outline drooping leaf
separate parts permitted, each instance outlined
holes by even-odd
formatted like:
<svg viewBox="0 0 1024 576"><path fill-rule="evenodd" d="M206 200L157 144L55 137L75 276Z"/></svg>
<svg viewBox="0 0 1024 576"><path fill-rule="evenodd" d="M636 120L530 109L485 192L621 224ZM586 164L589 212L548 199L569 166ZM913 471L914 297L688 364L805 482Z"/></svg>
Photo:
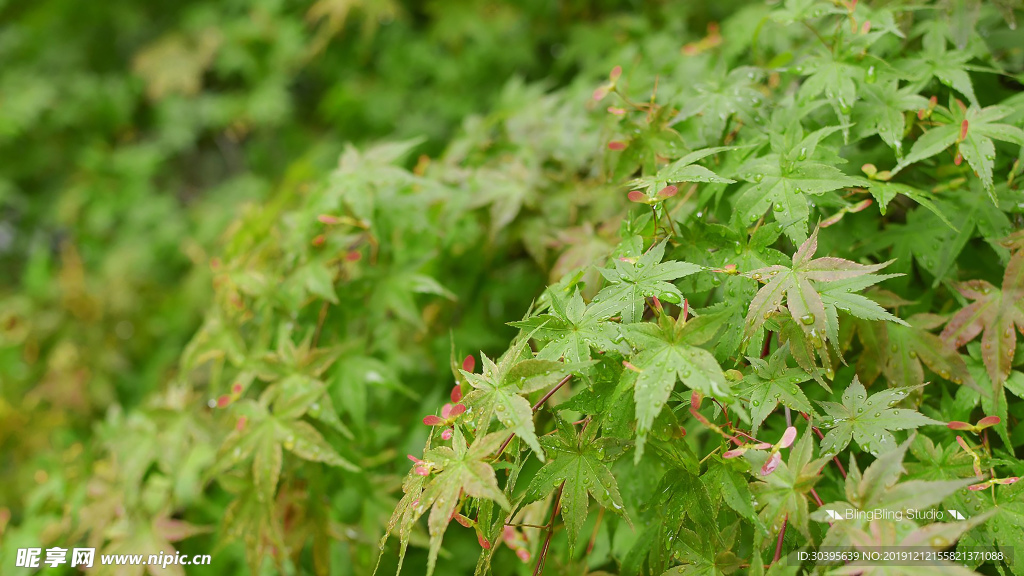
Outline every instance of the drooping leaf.
<svg viewBox="0 0 1024 576"><path fill-rule="evenodd" d="M941 338L954 348L958 348L982 334L982 357L992 383L1001 387L1010 373L1016 347L1016 330L1024 331L1024 251L1018 251L1007 265L1004 273L1002 287L998 289L982 279L959 283L956 287L960 294L973 301L954 315L943 330Z"/></svg>

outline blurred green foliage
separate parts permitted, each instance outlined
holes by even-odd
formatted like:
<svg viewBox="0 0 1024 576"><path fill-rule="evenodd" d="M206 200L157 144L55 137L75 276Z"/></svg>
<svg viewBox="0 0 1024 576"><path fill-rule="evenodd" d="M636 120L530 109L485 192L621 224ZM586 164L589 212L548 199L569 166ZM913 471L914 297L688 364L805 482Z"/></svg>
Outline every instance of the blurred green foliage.
<svg viewBox="0 0 1024 576"><path fill-rule="evenodd" d="M99 484L136 493L156 453L179 454L159 464L160 471L179 474L173 504L157 506L163 514L178 514L188 505L201 524L218 519L217 505L204 502L202 473L212 457L205 400L180 395L178 361L212 299L210 262L229 223L258 204L310 184L329 171L346 142L370 142L383 137L427 137L416 151L435 156L466 119L499 105L504 90L507 113L524 79L555 87L596 62L631 33L649 30L643 13L659 14L660 8L613 2L400 2L371 0L81 3L57 1L0 3L0 252L0 470L0 526L9 527L2 559L6 569L13 544L61 542L84 536L97 545L132 527L108 509L85 521L80 510L98 497ZM525 285L509 284L490 313L504 318L504 307L520 311L545 280L539 269L522 262L511 267ZM461 323L479 344L495 346L503 339L480 321ZM400 294L407 319L413 304ZM231 570L227 556L215 571ZM136 470L124 478L121 465Z"/></svg>
<svg viewBox="0 0 1024 576"><path fill-rule="evenodd" d="M213 553L212 566L184 570L190 574L358 574L395 573L396 545L378 548L403 489L416 480L404 455L420 456L431 431L420 419L444 403L464 355L481 351L498 358L520 331L506 323L535 314L573 286L591 303L603 280L594 265L633 254L623 247L634 234L666 234L625 200L623 183L634 176L653 193L671 180L657 176L667 163L692 151L750 138L749 146L792 147L792 125L828 129L827 161L891 165L927 92L1017 107L1003 122L1021 125L1022 33L1005 27L1014 3L943 2L925 16L962 60L935 53L918 62L922 26L900 1L872 13L878 44L862 46L856 32L841 59L857 60L859 96L844 102L846 84L819 71L834 71L804 22L845 13L841 2L723 2L290 0L0 3L0 371L0 566L6 575L18 547L88 545L104 553ZM895 307L919 300L917 312L952 314L962 302L948 289L956 279L1000 277L1010 252L997 241L1021 224L1017 164L1000 148L995 208L981 184L950 162L910 168L902 176L915 186L972 191L968 212L953 200L930 213L931 195L877 185L870 193L891 217L867 219L839 189L864 183L856 169L827 173L839 183L797 215L767 213L780 229L748 239L780 257L791 255L815 219L846 215L823 244L853 259L898 257ZM680 228L672 241L697 249L674 257L722 267L719 256L748 242L746 215L757 207L737 200L756 184L746 167L765 158L737 152L700 161L745 184L741 191L718 183L692 189L673 214L654 213ZM590 516L588 558L559 535L546 574L572 574L618 565L626 572L666 560ZM452 528L446 536L437 573L530 573L509 544L478 565L480 547L473 531ZM648 455L637 469L616 468L623 500L657 531L662 520L646 504L666 469ZM729 301L725 322L741 325L752 287L705 277L677 282L685 296ZM427 560L428 531L403 522L406 573L421 573ZM960 214L966 238L935 233L947 256L939 263L912 241ZM540 466L517 440L500 465L531 477ZM902 101L887 100L860 64L871 48L883 86L908 88ZM944 395L941 411L966 420L981 398ZM593 95L616 64L624 68L617 100L596 101ZM572 413L597 415L606 408L580 385ZM738 329L714 351L718 362L742 358ZM843 346L880 325L844 317ZM1023 473L1005 423L1004 467ZM543 502L524 511L519 522L540 525L548 521ZM981 352L949 353L983 376ZM565 423L548 417L542 426L570 439ZM522 549L537 550L539 535L522 530ZM715 461L716 474L731 480L739 474ZM140 567L120 567L113 574L142 574ZM601 373L620 378L622 363ZM842 235L869 240L850 247ZM1022 416L1018 402L1003 415ZM489 504L473 502L479 519Z"/></svg>

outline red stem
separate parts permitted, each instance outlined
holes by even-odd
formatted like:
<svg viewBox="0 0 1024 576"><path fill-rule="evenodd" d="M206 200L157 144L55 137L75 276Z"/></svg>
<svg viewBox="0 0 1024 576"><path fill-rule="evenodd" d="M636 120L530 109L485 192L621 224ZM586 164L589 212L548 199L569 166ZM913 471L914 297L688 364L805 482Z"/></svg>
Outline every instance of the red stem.
<svg viewBox="0 0 1024 576"><path fill-rule="evenodd" d="M843 478L846 480L847 474L844 468L838 458L838 456L834 456L833 461L838 468ZM818 435L819 439L823 440L824 436L822 432L816 427L812 427L813 431ZM809 414L801 412L801 414L804 418L804 419L809 421L810 419Z"/></svg>
<svg viewBox="0 0 1024 576"><path fill-rule="evenodd" d="M560 381L549 391L532 407L532 411L535 412L555 393L562 387L572 379L573 375L569 374ZM494 457L496 459L502 454L514 437L514 433L508 436L502 443Z"/></svg>
<svg viewBox="0 0 1024 576"><path fill-rule="evenodd" d="M538 557L538 561L533 572L533 576L539 576L542 574L544 565L549 548L553 532L554 525L557 514L560 508L560 500L564 486L564 481L559 487L555 500L544 543Z"/></svg>
<svg viewBox="0 0 1024 576"><path fill-rule="evenodd" d="M782 548L783 541L787 526L788 522L788 513L785 517L780 530L777 541L773 560L772 562L773 564L779 560L781 556Z"/></svg>

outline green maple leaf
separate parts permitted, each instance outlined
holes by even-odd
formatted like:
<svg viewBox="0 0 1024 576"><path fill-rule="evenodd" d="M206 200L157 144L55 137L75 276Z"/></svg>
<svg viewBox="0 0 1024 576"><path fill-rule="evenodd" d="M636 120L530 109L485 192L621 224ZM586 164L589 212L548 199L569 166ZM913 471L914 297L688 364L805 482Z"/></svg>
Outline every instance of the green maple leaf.
<svg viewBox="0 0 1024 576"><path fill-rule="evenodd" d="M888 277L871 274L891 263L866 265L835 257L812 258L817 249L817 228L792 257L792 267L777 265L751 271L750 276L765 283L752 300L745 322L745 338L749 339L760 330L769 317L783 308L785 298L785 308L797 325L801 327L805 338L827 363L827 353L820 353L826 341L836 342L839 327L835 320L837 309L843 309L852 314L902 322L865 298L853 294L852 290L867 287ZM828 283L839 282L837 289L829 289Z"/></svg>
<svg viewBox="0 0 1024 576"><path fill-rule="evenodd" d="M925 384L923 364L944 379L950 380L954 383L978 387L968 370L966 363L953 347L929 331L943 324L945 318L932 314L918 314L907 318L906 325L856 319L851 323L863 347L857 366L858 377L869 385L875 381L879 375L884 374L890 385L898 387L911 387Z"/></svg>
<svg viewBox="0 0 1024 576"><path fill-rule="evenodd" d="M810 74L803 82L800 88L798 99L805 102L824 92L828 101L842 125L844 140L848 138L851 113L857 97L857 85L864 85L865 72L861 67L836 58L833 53L827 52L807 60L803 67Z"/></svg>
<svg viewBox="0 0 1024 576"><path fill-rule="evenodd" d="M620 312L623 323L637 322L642 318L646 297L655 296L671 302L681 302L682 295L678 288L669 281L684 277L702 270L701 266L684 262L674 261L662 262L667 241L657 243L646 252L641 254L642 239L635 237L625 244L626 255L615 260L613 268L599 268L601 273L609 283L595 297L593 302L614 312Z"/></svg>
<svg viewBox="0 0 1024 576"><path fill-rule="evenodd" d="M728 506L743 518L755 523L763 530L754 508L754 502L745 477L737 468L739 463L733 460L727 460L717 456L709 460L707 469L700 476L701 481L711 496L720 497Z"/></svg>
<svg viewBox="0 0 1024 576"><path fill-rule="evenodd" d="M880 455L862 474L852 454L845 482L845 501L830 502L813 513L810 518L823 522L831 520L827 510L832 510L845 520L832 523L821 546L846 546L851 544L856 533L865 529L870 523L864 515L847 515L848 510L863 511L885 510L902 513L912 509L923 510L939 504L955 492L972 483L972 479L936 480L913 480L899 481L903 473L903 464L908 448L917 440L910 438L896 448Z"/></svg>
<svg viewBox="0 0 1024 576"><path fill-rule="evenodd" d="M720 177L710 170L695 163L699 160L713 154L734 149L736 147L715 147L692 152L661 168L655 175L636 178L626 184L627 188L644 190L649 198L653 199L657 197L657 193L668 185L685 182L717 183L728 184L736 182L727 178Z"/></svg>
<svg viewBox="0 0 1024 576"><path fill-rule="evenodd" d="M746 386L736 392L742 396L748 396L750 400L750 413L752 424L752 434L756 434L759 427L766 417L774 411L780 403L795 410L810 414L814 413L812 406L798 384L812 379L808 373L799 368L791 368L785 364L789 354L788 346L781 346L767 360L751 357L746 357L753 371L744 377L743 381Z"/></svg>
<svg viewBox="0 0 1024 576"><path fill-rule="evenodd" d="M957 349L982 334L982 357L992 383L1000 388L1010 373L1016 345L1016 330L1024 331L1024 251L1018 251L1011 259L1004 272L1002 287L998 288L983 280L974 280L957 284L956 289L960 294L973 301L955 314L950 320L941 334L942 339Z"/></svg>
<svg viewBox="0 0 1024 576"><path fill-rule="evenodd" d="M957 104L951 102L949 108L945 110L949 123L930 129L917 140L909 152L891 172L895 174L909 165L935 155L957 143L959 152L977 174L995 202L993 172L996 150L992 139L1010 142L1024 146L1024 130L1012 125L995 122L1014 113L1012 108L1005 106L990 106L982 109L975 103L963 112ZM966 133L961 140L964 123L966 121Z"/></svg>
<svg viewBox="0 0 1024 576"><path fill-rule="evenodd" d="M740 525L737 521L721 530L721 536L716 530L708 533L698 532L685 527L680 528L674 548L680 560L686 562L665 572L660 576L723 576L735 573L743 566L743 562L733 550Z"/></svg>
<svg viewBox="0 0 1024 576"><path fill-rule="evenodd" d="M757 475L758 480L750 484L750 489L756 500L760 503L759 516L763 523L777 530L785 519L805 537L811 539L809 528L808 494L820 478L820 470L830 459L826 456L814 459L814 448L809 427L793 447L788 459L780 462L774 472L766 476ZM754 470L760 470L768 457L767 451L749 450L744 455Z"/></svg>
<svg viewBox="0 0 1024 576"><path fill-rule="evenodd" d="M877 134L887 144L899 150L903 147L901 143L906 125L904 112L925 109L928 105L928 100L919 94L913 86L898 87L898 81L894 78L874 83L864 83L860 85L860 100L854 110L852 118L858 138L862 139Z"/></svg>
<svg viewBox="0 0 1024 576"><path fill-rule="evenodd" d="M803 242L807 236L807 225L810 218L809 202L816 196L846 187L864 185L867 181L862 178L848 176L835 166L839 161L834 154L816 154L821 139L840 128L830 126L804 136L798 121L784 135L776 134L770 138L772 153L749 161L738 169L741 178L751 183L740 191L734 205L736 219L745 224L755 221L766 213L771 213L787 235L796 242Z"/></svg>
<svg viewBox="0 0 1024 576"><path fill-rule="evenodd" d="M465 397L464 402L472 413L471 417L481 431L486 431L494 418L529 445L542 462L544 457L535 432L532 406L522 395L553 385L570 372L579 367L549 360L529 359L521 360L528 338L522 338L496 363L481 352L483 369L481 374L459 370L474 389Z"/></svg>
<svg viewBox="0 0 1024 576"><path fill-rule="evenodd" d="M845 449L853 439L864 449L876 455L896 448L897 444L891 431L911 429L925 425L941 423L910 409L893 407L917 387L906 387L887 389L869 396L856 376L851 384L842 394L842 404L824 401L819 403L832 420L831 428L821 441L822 453L832 456Z"/></svg>
<svg viewBox="0 0 1024 576"><path fill-rule="evenodd" d="M540 360L582 362L591 360L591 347L604 351L617 350L627 353L622 344L622 338L617 323L606 321L615 311L615 306L595 304L587 307L578 289L569 299L560 298L556 293L552 295L552 313L541 314L524 321L509 323L514 326L528 330L536 340L546 341L536 357Z"/></svg>
<svg viewBox="0 0 1024 576"><path fill-rule="evenodd" d="M219 450L219 460L213 471L218 472L228 468L232 465L253 456L253 476L260 496L269 500L275 493L282 464L282 448L305 460L324 463L354 471L360 470L358 466L339 455L318 430L308 422L296 417L294 407L290 413L287 408L295 405L289 402L273 404L280 409L271 414L266 405L249 400L243 400L236 403L236 411L247 419L246 427L231 431Z"/></svg>
<svg viewBox="0 0 1024 576"><path fill-rule="evenodd" d="M948 50L945 25L941 20L933 20L922 23L925 29L922 39L922 51L918 54L896 62L896 66L905 78L909 78L916 89L924 88L932 78L937 78L942 83L950 86L968 99L971 104L977 105L977 100L970 77L966 69L967 62L976 55L968 50Z"/></svg>
<svg viewBox="0 0 1024 576"><path fill-rule="evenodd" d="M708 350L698 347L714 335L714 331L706 329L708 324L697 318L689 321L675 320L663 313L660 323L639 323L623 327L626 338L639 350L629 361L631 368L623 372L623 382L633 384L637 419L636 462L642 457L646 436L674 389L677 381L681 381L688 387L724 401L730 399L730 389L719 364Z"/></svg>
<svg viewBox="0 0 1024 576"><path fill-rule="evenodd" d="M700 115L703 121L700 125L701 135L706 142L714 142L720 139L730 117L736 114L745 123L756 123L759 117L758 109L765 100L764 95L758 90L757 83L763 79L764 71L759 68L749 67L739 67L727 72L724 68L726 62L722 59L719 73L706 76L706 80L693 84L691 93L685 99L678 114L670 123L674 124L695 116Z"/></svg>
<svg viewBox="0 0 1024 576"><path fill-rule="evenodd" d="M427 450L424 454L423 462L437 473L425 478L410 471L409 479L403 486L405 493L402 501L393 514L389 526L389 531L400 525L401 553L397 575L401 570L401 565L413 524L429 509L428 530L430 537L427 571L428 576L433 572L444 534L459 504L461 495L492 500L507 510L510 505L505 495L498 486L494 469L487 461L503 441L504 433L495 433L477 438L469 447L460 427L455 426L451 447L441 446Z"/></svg>
<svg viewBox="0 0 1024 576"><path fill-rule="evenodd" d="M996 547L1004 551L1021 549L1024 544L1024 536L1019 528L1024 522L1024 484L1019 482L1013 485L996 487L995 499L991 493L993 488L984 491L956 490L945 502L945 506L961 511L972 519L981 514L992 514L984 524L973 528L959 540L958 547L985 546ZM910 448L918 463L908 463L907 468L912 478L953 481L962 480L972 482L981 481L975 475L970 455L953 441L945 445L936 443L925 437L919 436ZM1007 562L1013 573L1024 573L1024 557L1014 553L1012 562Z"/></svg>
<svg viewBox="0 0 1024 576"><path fill-rule="evenodd" d="M963 509L969 510L974 514L991 514L987 521L964 536L958 544L962 547L985 546L995 547L1007 554L1012 550L1013 558L1006 563L1014 574L1024 573L1024 558L1015 553L1024 545L1024 533L1020 530L1024 523L1024 488L1019 482L1009 486L1000 486L995 497L989 496L990 489L984 492L970 492L965 495L961 493L959 497L963 500Z"/></svg>
<svg viewBox="0 0 1024 576"><path fill-rule="evenodd" d="M900 272L909 273L911 269L909 265L912 260L933 276L932 287L936 287L955 270L958 258L970 240L980 233L995 251L1008 257L1009 253L997 241L1012 230L1012 225L1005 213L981 194L972 190L968 193L927 198L918 193L909 196L929 210L913 210L907 213L907 223L903 225L888 225L885 234L870 242L866 248L875 251L891 245L890 257L896 259ZM971 186L981 192L980 182L972 179Z"/></svg>
<svg viewBox="0 0 1024 576"><path fill-rule="evenodd" d="M705 259L696 262L708 267L718 269L734 264L738 270L750 270L790 261L790 256L773 248L782 231L778 223L765 223L749 235L745 229L740 231L718 224L695 225L683 233L690 236L691 244L683 243L694 258L704 254ZM759 286L758 282L744 275L736 274L719 279L702 275L686 278L679 286L686 293L717 289L715 282L719 280L723 300L708 307L694 310L694 314L706 320L713 318L720 328L716 336L715 355L721 361L735 357L744 334L734 327L742 323L750 303Z"/></svg>
<svg viewBox="0 0 1024 576"><path fill-rule="evenodd" d="M588 492L602 507L624 514L624 507L616 481L607 465L620 453L615 450L606 450L606 446L612 439L596 438L598 425L592 423L577 434L573 425L558 419L556 435L543 437L541 441L551 458L536 474L526 491L526 502L538 501L561 486L560 508L568 532L570 551L575 548L579 534L588 514L589 504Z"/></svg>

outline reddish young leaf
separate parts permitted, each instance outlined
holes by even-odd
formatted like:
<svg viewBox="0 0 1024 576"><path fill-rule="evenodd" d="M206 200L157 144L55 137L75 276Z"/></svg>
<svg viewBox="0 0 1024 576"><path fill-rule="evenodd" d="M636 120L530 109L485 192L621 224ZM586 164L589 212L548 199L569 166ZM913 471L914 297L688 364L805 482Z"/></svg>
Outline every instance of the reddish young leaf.
<svg viewBox="0 0 1024 576"><path fill-rule="evenodd" d="M982 358L994 386L1001 387L1010 373L1015 351L1017 330L1024 331L1024 251L1015 253L1006 267L1001 288L997 288L983 280L973 280L956 285L956 289L964 296L973 301L954 315L947 324L941 335L942 339L957 349L982 333Z"/></svg>

